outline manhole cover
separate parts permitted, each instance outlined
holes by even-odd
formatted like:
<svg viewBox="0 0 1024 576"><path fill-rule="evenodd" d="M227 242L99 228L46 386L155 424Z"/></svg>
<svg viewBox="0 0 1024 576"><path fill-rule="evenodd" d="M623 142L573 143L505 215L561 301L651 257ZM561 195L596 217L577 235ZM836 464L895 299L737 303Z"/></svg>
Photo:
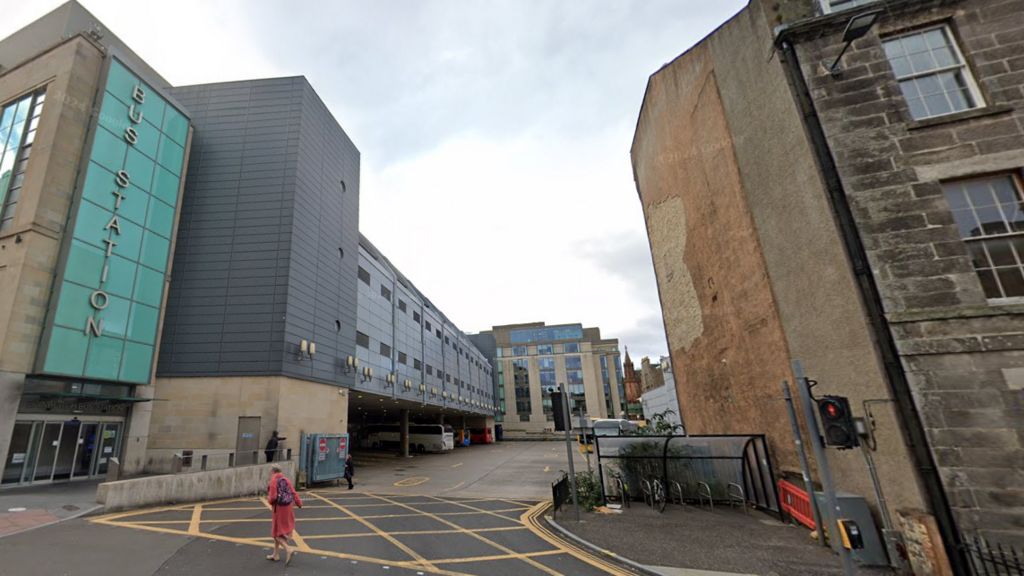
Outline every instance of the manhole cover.
<svg viewBox="0 0 1024 576"><path fill-rule="evenodd" d="M75 511L80 510L80 507L73 505L65 505L61 508L67 511Z"/></svg>
<svg viewBox="0 0 1024 576"><path fill-rule="evenodd" d="M22 512L26 511L26 508L22 507L13 507L15 508L10 508L9 507L8 512Z"/></svg>

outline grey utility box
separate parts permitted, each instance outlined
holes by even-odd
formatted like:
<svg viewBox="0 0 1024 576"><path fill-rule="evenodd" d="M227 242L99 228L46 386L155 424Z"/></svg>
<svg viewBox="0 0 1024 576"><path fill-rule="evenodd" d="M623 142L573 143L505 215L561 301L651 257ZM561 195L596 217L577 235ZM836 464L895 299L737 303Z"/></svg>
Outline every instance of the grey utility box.
<svg viewBox="0 0 1024 576"><path fill-rule="evenodd" d="M861 496L844 492L837 492L837 503L840 510L840 518L853 520L858 526L862 534L864 548L857 550L852 550L851 555L855 562L867 566L889 566L887 552L866 500ZM831 545L837 552L842 545L841 538L837 532L838 528L830 523L828 532ZM824 493L815 492L816 500L823 516L827 518L830 513Z"/></svg>

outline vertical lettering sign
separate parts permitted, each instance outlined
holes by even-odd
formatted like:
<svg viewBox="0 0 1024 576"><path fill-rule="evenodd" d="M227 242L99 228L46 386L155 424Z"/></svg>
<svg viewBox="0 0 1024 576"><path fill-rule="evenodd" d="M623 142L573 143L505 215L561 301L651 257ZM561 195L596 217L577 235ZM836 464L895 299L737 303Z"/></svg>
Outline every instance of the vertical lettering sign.
<svg viewBox="0 0 1024 576"><path fill-rule="evenodd" d="M65 267L52 313L53 321L41 350L42 373L142 384L149 383L157 336L160 311L188 135L189 120L116 59L112 59L80 199L75 217Z"/></svg>

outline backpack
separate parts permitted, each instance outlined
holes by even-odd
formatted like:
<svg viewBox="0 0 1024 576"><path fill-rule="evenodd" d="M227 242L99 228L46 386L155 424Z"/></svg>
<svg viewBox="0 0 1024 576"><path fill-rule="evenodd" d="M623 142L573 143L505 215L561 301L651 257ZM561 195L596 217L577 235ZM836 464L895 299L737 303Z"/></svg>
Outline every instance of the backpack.
<svg viewBox="0 0 1024 576"><path fill-rule="evenodd" d="M278 478L276 483L277 493L276 499L274 503L278 505L289 505L293 503L294 497L286 478L283 475Z"/></svg>

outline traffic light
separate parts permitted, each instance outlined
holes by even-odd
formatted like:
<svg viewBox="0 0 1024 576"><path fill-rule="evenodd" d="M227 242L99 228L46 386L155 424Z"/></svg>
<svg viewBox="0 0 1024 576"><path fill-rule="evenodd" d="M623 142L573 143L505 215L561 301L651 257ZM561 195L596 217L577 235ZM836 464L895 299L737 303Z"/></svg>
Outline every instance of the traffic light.
<svg viewBox="0 0 1024 576"><path fill-rule="evenodd" d="M563 397L563 393L558 391L553 391L549 393L552 406L553 417L555 429L557 431L565 431L569 419L565 413L565 403Z"/></svg>
<svg viewBox="0 0 1024 576"><path fill-rule="evenodd" d="M848 399L845 397L828 395L817 399L818 408L823 427L826 444L830 446L835 446L841 449L847 449L859 446L859 442Z"/></svg>

